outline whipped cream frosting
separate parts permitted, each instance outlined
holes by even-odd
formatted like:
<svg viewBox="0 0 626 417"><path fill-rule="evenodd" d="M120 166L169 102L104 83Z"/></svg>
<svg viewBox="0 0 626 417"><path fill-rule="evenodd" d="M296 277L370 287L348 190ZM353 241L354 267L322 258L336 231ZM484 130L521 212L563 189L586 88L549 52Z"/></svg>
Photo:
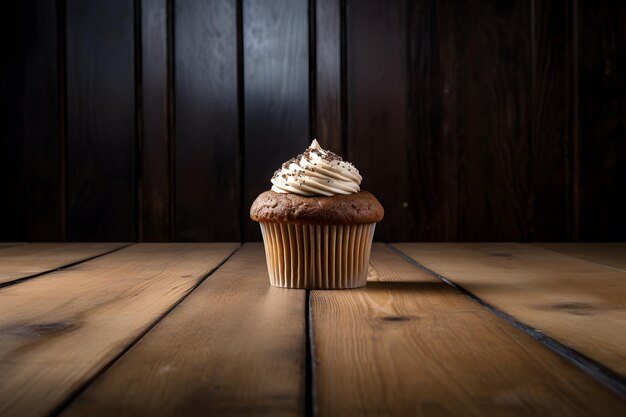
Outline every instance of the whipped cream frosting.
<svg viewBox="0 0 626 417"><path fill-rule="evenodd" d="M355 166L330 151L322 149L315 138L304 153L285 162L280 169L275 172L271 180L272 184L271 190L280 193L292 193L307 196L321 195L326 196L341 194L345 195L359 192L362 178Z"/></svg>

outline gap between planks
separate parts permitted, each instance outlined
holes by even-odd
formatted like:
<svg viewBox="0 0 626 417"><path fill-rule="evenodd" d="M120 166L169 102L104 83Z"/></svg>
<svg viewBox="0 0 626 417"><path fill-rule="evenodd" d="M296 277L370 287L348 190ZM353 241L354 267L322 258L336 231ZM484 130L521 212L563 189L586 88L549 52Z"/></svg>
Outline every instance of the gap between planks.
<svg viewBox="0 0 626 417"><path fill-rule="evenodd" d="M263 268L261 250L258 244L256 250L245 250L246 256L237 256L238 267L228 262L229 268L220 268L219 277L215 275L215 280L208 280L201 289L194 292L186 302L181 304L179 309L163 317L162 322L150 333L137 342L132 350L123 355L108 368L102 371L97 381L92 381L81 394L63 411L65 415L105 415L109 412L116 411L121 415L139 411L150 414L150 407L154 411L159 410L167 415L180 415L183 410L190 415L198 415L221 406L221 411L229 415L245 415L241 412L250 412L251 408L259 398L266 399L256 405L265 405L258 411L270 413L277 410L272 408L285 402L284 392L266 391L268 384L252 385L259 389L243 390L237 388L243 381L255 381L259 371L253 371L247 366L252 364L265 372L276 367L266 368L273 363L257 355L258 341L251 347L236 341L249 340L248 334L255 334L248 325L258 326L264 322L272 324L271 328L276 329L277 321L267 315L267 308L275 308L277 297L290 299L303 307L301 317L306 318L307 328L306 340L309 355L300 357L307 366L307 374L301 376L305 391L309 391L310 399L299 402L300 407L290 407L280 410L292 415L299 415L304 411L305 415L318 415L318 398L315 391L315 377L312 373L317 359L328 365L328 358L318 357L310 333L313 329L313 314L310 303L313 297L304 297L297 300L297 293L292 290L285 290L269 288L265 268L260 275L258 267ZM498 373L495 365L487 366L491 373L481 371L471 375L492 375L484 378L493 385L495 380L509 382L499 391L490 391L492 395L500 394L504 395L491 400L494 406L499 401L512 402L507 409L517 415L525 415L523 405L531 406L538 401L537 407L541 406L542 399L553 398L557 394L563 402L567 397L567 407L577 406L579 400L576 395L568 395L582 390L606 402L599 411L617 407L616 401L609 401L612 394L563 361L563 375L556 371L539 371L546 365L549 369L562 360L546 358L550 356L558 357L539 345L528 346L534 341L524 342L525 335L519 332L519 337L511 334L518 331L511 330L510 349L519 346L512 341L520 343L521 348L512 349L517 353L526 352L532 358L532 352L540 353L536 363L534 358L530 364L523 365L521 357L509 373L516 371L526 376L534 375L535 380L542 376L550 376L551 382L536 389L528 380L525 386L531 391L524 391L522 387L518 387L513 377ZM377 313L375 319L378 327L385 325L386 331L393 331L419 321L412 321L401 315L411 313L386 311ZM456 307L457 319L461 319L468 309L465 304L470 306L474 303L463 301L465 297L452 295L453 289L441 282L448 297L461 298ZM393 285L408 286L416 283L390 282L370 282L371 292L378 294L389 286L393 290ZM281 338L279 333L270 333L269 340L273 341L268 352L274 354L277 345L283 358L286 339L281 342L276 340ZM439 394L453 392L455 383L457 388L463 385L463 377L456 381L450 381L451 387L447 387L448 383L441 385L441 381L433 380L432 384L439 386ZM367 292L368 288L361 290L324 292L323 296L359 297L359 293ZM220 346L212 340L225 338L231 341L232 347L216 353L214 349ZM402 398L397 395L404 389L400 385L401 391L391 391L395 398L409 404L416 404L418 397ZM486 320L497 325L490 327L494 335L500 334L499 330L506 330L507 324L499 324ZM429 370L419 365L419 361L412 364L424 373L417 379L422 380L430 375ZM439 404L447 407L447 403L434 403L430 401L422 401L420 405L433 412L432 406ZM403 375L407 375L406 370L412 373L409 364L402 364L402 358L393 358L398 366L404 367ZM178 345L170 346L171 340L181 340L180 335L187 335L183 344L184 350ZM241 315L243 310L243 317L235 323L230 323L227 319L235 312ZM333 390L351 390L350 386L359 384L338 384ZM242 362L238 351L248 352L243 357L254 358L253 362ZM581 399L583 407L581 413L589 409L590 401ZM468 394L464 392L457 392L457 401L466 398ZM362 398L369 405L377 401L376 397ZM285 320L289 315L281 314L281 329L286 325ZM422 398L428 400L428 394L417 390L415 394L420 394ZM266 293L272 295L272 301L258 296ZM490 409L485 407L492 403L475 405L484 411ZM473 396L474 400L487 401L489 397ZM448 307L442 305L440 313L449 314ZM216 337L215 332L210 330L215 326L214 330L221 331L222 338ZM428 279L423 289L434 288ZM444 369L445 360L433 366ZM366 380L370 386L374 375L370 375ZM405 262L390 250L391 256ZM191 334L184 332L185 328L195 330ZM374 280L381 278L374 273L370 278ZM428 315L430 311L428 305L423 314ZM239 359L229 364L229 357ZM440 399L436 390L430 394ZM242 292L241 284L246 284L246 290ZM410 268L414 268L415 264L407 261ZM542 389L549 389L549 393L544 395ZM531 348L530 352L524 351L524 346ZM198 378L202 375L210 375L210 378ZM456 325L456 330L462 330L463 326ZM321 389L322 399L327 392ZM537 372L523 370L529 367ZM322 408L321 415L329 409ZM206 398L201 403L197 403L201 398ZM195 374L197 378L187 378ZM288 386L295 387L292 381ZM261 334L268 333L266 328ZM479 313L483 309L476 307ZM415 376L409 382L414 383ZM352 353L348 352L351 357L355 359ZM293 341L293 333L289 339ZM470 357L473 349L469 349ZM484 316L491 317L486 312ZM250 351L256 354L250 356ZM378 259L374 259L375 266ZM241 303L234 303L238 299ZM295 304L290 301L289 306ZM461 363L457 360L452 362ZM163 373L164 367L167 372Z"/></svg>
<svg viewBox="0 0 626 417"><path fill-rule="evenodd" d="M489 311L513 326L527 334L540 343L555 352L602 384L622 398L626 400L626 378L611 369L549 336L545 334L540 330L532 327L524 323L502 310L487 302L478 296L452 280L423 265L422 264L391 244L385 244L392 250L414 265L426 271L471 299Z"/></svg>
<svg viewBox="0 0 626 417"><path fill-rule="evenodd" d="M152 327L182 297L197 287L197 281L204 280L229 256L241 246L236 244L151 243L135 245L106 257L93 260L77 268L69 268L0 291L0 393L0 414L30 416L48 415L77 391L122 351L137 341L137 335ZM66 289L58 290L60 283L66 283Z"/></svg>
<svg viewBox="0 0 626 417"><path fill-rule="evenodd" d="M82 263L107 255L133 245L135 243L33 243L2 248L3 250L0 254L0 289L54 272L70 268ZM13 270L2 262L4 258L12 258L16 256L25 256L24 265L14 265ZM75 249L85 252L81 254L71 254L55 253L61 250ZM60 261L55 260L56 256L62 257ZM43 264L38 267L37 263Z"/></svg>
<svg viewBox="0 0 626 417"><path fill-rule="evenodd" d="M618 415L626 410L626 404L611 391L535 340L484 309L453 288L383 245L373 245L367 287L348 291L312 291L311 303L314 328L316 407L319 416L384 415Z"/></svg>
<svg viewBox="0 0 626 417"><path fill-rule="evenodd" d="M577 258L609 268L623 272L626 272L626 243L619 242L599 243L569 242L562 243L551 242L547 243L531 243L534 246Z"/></svg>
<svg viewBox="0 0 626 417"><path fill-rule="evenodd" d="M305 409L305 291L270 287L262 245L247 243L193 292L130 350L112 365L62 412L62 416L153 415L234 415L303 416Z"/></svg>
<svg viewBox="0 0 626 417"><path fill-rule="evenodd" d="M129 351L154 328L168 315L196 290L201 284L218 270L236 253L243 247L240 245L228 255L217 265L202 277L190 288L188 292L172 305L158 317L141 332L137 335L135 339L129 342L127 346L114 357L96 373L85 381L78 389L72 393L57 407L49 414L52 416L59 416L83 393L97 380L103 375L122 357Z"/></svg>

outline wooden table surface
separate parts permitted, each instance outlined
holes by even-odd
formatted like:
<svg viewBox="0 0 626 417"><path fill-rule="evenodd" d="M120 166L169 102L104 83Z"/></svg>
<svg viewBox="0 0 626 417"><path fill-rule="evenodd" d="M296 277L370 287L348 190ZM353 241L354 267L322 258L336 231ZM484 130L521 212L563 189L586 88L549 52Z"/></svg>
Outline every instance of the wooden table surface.
<svg viewBox="0 0 626 417"><path fill-rule="evenodd" d="M209 416L342 416L610 416L626 416L626 244L513 244L434 244L426 243L374 244L366 289L325 291L289 290L269 287L262 244L210 243L0 243L0 416Z"/></svg>

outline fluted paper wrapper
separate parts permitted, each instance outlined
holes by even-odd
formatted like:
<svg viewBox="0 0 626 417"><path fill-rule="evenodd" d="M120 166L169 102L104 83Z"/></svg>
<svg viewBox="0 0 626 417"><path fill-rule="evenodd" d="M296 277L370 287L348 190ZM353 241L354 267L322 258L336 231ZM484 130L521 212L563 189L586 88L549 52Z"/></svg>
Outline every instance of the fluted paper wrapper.
<svg viewBox="0 0 626 417"><path fill-rule="evenodd" d="M273 286L289 288L332 289L355 288L365 286L367 278L368 267L375 224L339 225L306 225L260 222L263 237L270 282Z"/></svg>

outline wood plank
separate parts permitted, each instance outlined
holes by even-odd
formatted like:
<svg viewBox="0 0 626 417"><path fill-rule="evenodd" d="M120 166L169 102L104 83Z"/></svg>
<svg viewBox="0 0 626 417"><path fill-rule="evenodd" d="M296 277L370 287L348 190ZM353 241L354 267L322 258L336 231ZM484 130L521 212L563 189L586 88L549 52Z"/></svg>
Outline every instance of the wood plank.
<svg viewBox="0 0 626 417"><path fill-rule="evenodd" d="M568 256L529 245L511 243L491 244L429 244L407 243L393 245L419 263L463 287L481 299L521 321L622 375L626 375L626 311L623 306L626 295L623 272L610 269Z"/></svg>
<svg viewBox="0 0 626 417"><path fill-rule="evenodd" d="M1 47L4 55L0 77L0 114L0 129L3 133L0 138L0 188L3 194L3 202L0 206L0 240L54 241L63 239L63 216L62 143L59 132L61 116L59 97L60 89L59 59L57 1L47 1L27 0L5 5L2 15Z"/></svg>
<svg viewBox="0 0 626 417"><path fill-rule="evenodd" d="M244 187L242 216L244 241L260 241L261 237L259 225L249 219L249 209L254 199L262 192L271 188L270 180L273 173L283 162L300 153L309 145L309 49L308 0L276 0L269 2L262 0L244 0L243 5L243 39L245 120L244 161Z"/></svg>
<svg viewBox="0 0 626 417"><path fill-rule="evenodd" d="M21 245L4 249L0 253L0 284L6 283L50 271L104 254L127 245L129 243L34 243L27 245Z"/></svg>
<svg viewBox="0 0 626 417"><path fill-rule="evenodd" d="M70 396L129 346L234 250L238 244L138 244L84 264L17 285L0 289L0 399L0 415L39 416L50 415Z"/></svg>
<svg viewBox="0 0 626 417"><path fill-rule="evenodd" d="M318 416L457 415L495 415L518 416L553 415L583 416L594 415L619 415L626 412L626 403L559 356L423 270L418 268L384 246L374 244L367 288L348 291L311 291L311 308L313 331L314 376L316 405Z"/></svg>
<svg viewBox="0 0 626 417"><path fill-rule="evenodd" d="M626 211L626 141L626 2L616 1L581 1L577 3L579 52L577 65L579 77L578 118L579 133L577 169L579 178L579 200L575 202L580 210L580 234L577 238L584 241L612 241L623 240L626 235L626 223L623 216Z"/></svg>
<svg viewBox="0 0 626 417"><path fill-rule="evenodd" d="M170 241L171 196L170 181L171 176L170 157L168 76L168 51L167 0L142 0L141 5L141 122L140 150L142 160L140 182L140 208L139 241Z"/></svg>
<svg viewBox="0 0 626 417"><path fill-rule="evenodd" d="M378 224L375 237L381 240L410 240L415 231L410 200L416 194L413 187L415 178L406 176L409 171L409 141L412 136L407 116L408 79L407 50L408 27L406 14L407 6L406 1L367 0L350 2L346 7L347 89L347 154L342 156L349 160L364 174L362 188L373 193L385 208L386 221ZM380 169L381 160L385 165L385 169Z"/></svg>
<svg viewBox="0 0 626 417"><path fill-rule="evenodd" d="M25 55L26 33L30 29L29 18L26 14L27 7L24 1L7 3L0 16L0 47L6 57L0 66L0 132L0 187L3 197L0 207L0 240L28 240L27 231L27 205L25 189L27 184L26 169L27 152L24 146L24 134L23 130L24 110Z"/></svg>
<svg viewBox="0 0 626 417"><path fill-rule="evenodd" d="M26 3L26 11L29 21L26 40L24 100L24 148L26 152L27 197L28 233L28 241L58 241L64 238L64 192L63 159L61 155L64 151L59 133L59 123L63 116L59 100L59 82L57 2L52 1L44 2L31 0Z"/></svg>
<svg viewBox="0 0 626 417"><path fill-rule="evenodd" d="M532 210L529 175L531 119L530 95L531 89L531 35L530 24L531 2L520 1L502 2L489 2L478 9L472 1L447 0L441 3L446 14L442 21L454 27L454 49L440 51L442 60L455 62L456 71L444 74L442 89L456 96L454 103L446 99L444 111L444 123L453 126L458 156L450 170L457 179L458 193L458 240L506 241L527 239L531 228ZM420 163L430 167L434 160L428 159ZM448 25L439 27L441 33L449 30Z"/></svg>
<svg viewBox="0 0 626 417"><path fill-rule="evenodd" d="M534 241L560 241L570 239L570 227L573 221L570 210L571 192L571 181L569 173L572 133L575 124L573 115L574 103L572 92L573 78L573 34L574 30L572 2L568 0L546 0L532 3L531 10L531 48L532 58L530 99L532 104L530 146L530 162L529 166L532 213L530 239Z"/></svg>
<svg viewBox="0 0 626 417"><path fill-rule="evenodd" d="M318 140L324 148L329 149L340 155L345 155L342 108L344 104L342 94L342 26L342 19L341 0L315 0L315 7L315 78L316 98L315 102L316 134Z"/></svg>
<svg viewBox="0 0 626 417"><path fill-rule="evenodd" d="M407 180L412 184L406 209L409 213L413 225L409 239L420 241L445 241L462 239L459 235L459 185L458 166L462 157L459 153L459 139L464 133L462 121L462 110L459 102L465 92L463 78L456 79L464 64L456 49L462 48L463 37L457 33L460 29L456 23L459 18L455 13L462 8L460 2L424 1L410 1L408 11L409 27L408 46L409 89L408 106L411 137L407 151ZM407 238L390 236L389 241Z"/></svg>
<svg viewBox="0 0 626 417"><path fill-rule="evenodd" d="M180 416L204 416L208 415L231 416L304 416L305 386L305 291L270 287L261 244L247 244L230 259L97 380L67 410L63 416L132 416L139 415Z"/></svg>
<svg viewBox="0 0 626 417"><path fill-rule="evenodd" d="M571 256L595 263L624 271L626 271L626 243L605 243L560 242L556 243L535 243L532 245Z"/></svg>
<svg viewBox="0 0 626 417"><path fill-rule="evenodd" d="M176 214L175 239L199 241L241 241L240 224L240 184L238 91L237 9L235 0L204 1L200 0L175 1L174 20L176 108L175 169Z"/></svg>
<svg viewBox="0 0 626 417"><path fill-rule="evenodd" d="M137 211L135 110L134 23L134 0L113 1L85 0L67 0L67 202L67 239L71 241L136 241Z"/></svg>
<svg viewBox="0 0 626 417"><path fill-rule="evenodd" d="M0 248L4 248L11 247L15 246L26 245L26 242L0 242Z"/></svg>

